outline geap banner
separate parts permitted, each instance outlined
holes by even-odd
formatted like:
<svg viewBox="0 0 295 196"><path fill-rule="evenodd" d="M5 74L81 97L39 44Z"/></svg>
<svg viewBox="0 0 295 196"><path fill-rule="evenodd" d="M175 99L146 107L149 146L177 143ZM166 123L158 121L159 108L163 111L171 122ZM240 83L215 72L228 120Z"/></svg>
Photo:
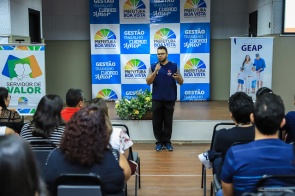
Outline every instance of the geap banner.
<svg viewBox="0 0 295 196"><path fill-rule="evenodd" d="M171 1L153 0L89 0L90 4L90 21L92 80L92 97L101 97L108 100L114 100L124 98L132 98L138 90L152 89L145 83L149 68L152 63L158 62L156 53L159 46L166 46L168 50L168 60L172 61L178 64L181 73L184 79L184 84L178 87L178 100L183 101L189 101L210 100L210 94L210 0L175 0Z"/></svg>
<svg viewBox="0 0 295 196"><path fill-rule="evenodd" d="M40 100L45 94L45 62L44 57L45 45L10 45L0 45L0 69L1 73L0 78L0 86L7 88L11 97L10 105L9 107L18 109L19 113L23 115L33 115L38 104Z"/></svg>
<svg viewBox="0 0 295 196"><path fill-rule="evenodd" d="M232 37L231 40L231 72L230 95L231 95L238 91L244 92L251 96L254 101L256 100L256 93L259 88L263 87L267 87L271 88L272 78L272 70L273 48L273 37L242 37Z"/></svg>

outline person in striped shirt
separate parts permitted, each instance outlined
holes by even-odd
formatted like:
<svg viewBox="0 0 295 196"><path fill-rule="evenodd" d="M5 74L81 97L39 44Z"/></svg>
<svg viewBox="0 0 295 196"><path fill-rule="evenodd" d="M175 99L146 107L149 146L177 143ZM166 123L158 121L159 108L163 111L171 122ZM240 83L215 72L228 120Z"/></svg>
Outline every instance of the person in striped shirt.
<svg viewBox="0 0 295 196"><path fill-rule="evenodd" d="M65 123L61 116L61 111L63 107L63 102L61 98L57 95L48 94L44 96L39 102L35 113L31 122L25 124L22 128L20 135L22 137L26 140L30 142L45 142L43 141L51 142L57 146L59 146L61 138L63 134L65 127Z"/></svg>

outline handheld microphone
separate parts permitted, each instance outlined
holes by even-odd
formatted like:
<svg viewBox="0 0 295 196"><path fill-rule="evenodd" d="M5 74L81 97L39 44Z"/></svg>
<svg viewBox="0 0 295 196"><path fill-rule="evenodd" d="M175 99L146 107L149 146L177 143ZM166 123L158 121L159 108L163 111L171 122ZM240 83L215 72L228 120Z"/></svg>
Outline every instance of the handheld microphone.
<svg viewBox="0 0 295 196"><path fill-rule="evenodd" d="M161 66L160 60L159 62L158 60L158 64ZM159 69L157 72L158 75L159 71Z"/></svg>

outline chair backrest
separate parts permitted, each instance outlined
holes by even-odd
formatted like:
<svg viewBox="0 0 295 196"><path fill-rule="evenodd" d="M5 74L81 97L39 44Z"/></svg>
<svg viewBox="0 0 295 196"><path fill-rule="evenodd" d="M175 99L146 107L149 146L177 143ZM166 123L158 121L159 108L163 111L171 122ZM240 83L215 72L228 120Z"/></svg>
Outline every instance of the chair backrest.
<svg viewBox="0 0 295 196"><path fill-rule="evenodd" d="M58 185L57 196L102 196L102 194L100 186L92 186L94 185L89 186L83 185L85 186L77 185L70 185L72 186L66 185L60 185L59 187Z"/></svg>
<svg viewBox="0 0 295 196"><path fill-rule="evenodd" d="M221 129L221 127L223 128L227 127L225 128L229 128L235 125L235 123L231 122L225 122L223 123L218 123L214 126L213 131L211 142L210 146L210 150L214 149L213 148L213 145L216 134L219 129Z"/></svg>
<svg viewBox="0 0 295 196"><path fill-rule="evenodd" d="M31 140L33 141L29 141L30 145L33 150L51 150L57 147L58 146L51 141L47 140Z"/></svg>
<svg viewBox="0 0 295 196"><path fill-rule="evenodd" d="M86 196L90 195L101 196L103 195L103 191L100 177L95 174L91 173L89 174L63 174L58 177L55 182L55 195L60 196L82 196L80 195Z"/></svg>
<svg viewBox="0 0 295 196"><path fill-rule="evenodd" d="M53 149L56 148L56 145L49 141L31 141L29 142L35 156L36 161L38 168L39 166L39 171L40 171L42 176L43 176L45 167L45 165L47 161L48 156Z"/></svg>
<svg viewBox="0 0 295 196"><path fill-rule="evenodd" d="M116 123L112 124L112 126L117 127L123 128L126 132L129 137L130 137L129 129L127 125L123 124L119 124ZM135 160L134 154L132 150L132 146L130 147L129 148L129 155L128 160Z"/></svg>
<svg viewBox="0 0 295 196"><path fill-rule="evenodd" d="M279 192L288 192L295 193L295 175L265 175L257 182L256 187L257 192Z"/></svg>

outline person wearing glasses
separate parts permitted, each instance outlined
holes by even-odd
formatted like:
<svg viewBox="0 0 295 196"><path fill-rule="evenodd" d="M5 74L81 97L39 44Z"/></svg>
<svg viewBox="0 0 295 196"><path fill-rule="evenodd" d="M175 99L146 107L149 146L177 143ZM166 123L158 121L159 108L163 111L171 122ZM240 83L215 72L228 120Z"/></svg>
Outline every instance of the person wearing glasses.
<svg viewBox="0 0 295 196"><path fill-rule="evenodd" d="M65 122L68 122L74 113L76 113L80 108L84 106L84 101L85 101L83 97L83 92L81 89L77 89L71 88L67 91L66 96L66 105L68 106L61 111L61 115Z"/></svg>
<svg viewBox="0 0 295 196"><path fill-rule="evenodd" d="M8 127L12 129L17 133L20 133L22 127L24 123L23 119L14 108L8 108L10 103L11 97L9 94L8 90L4 87L0 87L0 106L2 111L0 115L0 126L4 126Z"/></svg>
<svg viewBox="0 0 295 196"><path fill-rule="evenodd" d="M183 85L183 79L178 68L177 64L168 60L168 52L166 46L159 46L157 52L158 62L151 65L146 81L148 85L152 84L152 96L153 104L152 108L153 116L152 120L153 126L153 130L156 141L156 145L155 150L160 151L165 148L169 151L173 151L173 148L171 144L172 127L175 102L177 98L177 88L176 83Z"/></svg>

